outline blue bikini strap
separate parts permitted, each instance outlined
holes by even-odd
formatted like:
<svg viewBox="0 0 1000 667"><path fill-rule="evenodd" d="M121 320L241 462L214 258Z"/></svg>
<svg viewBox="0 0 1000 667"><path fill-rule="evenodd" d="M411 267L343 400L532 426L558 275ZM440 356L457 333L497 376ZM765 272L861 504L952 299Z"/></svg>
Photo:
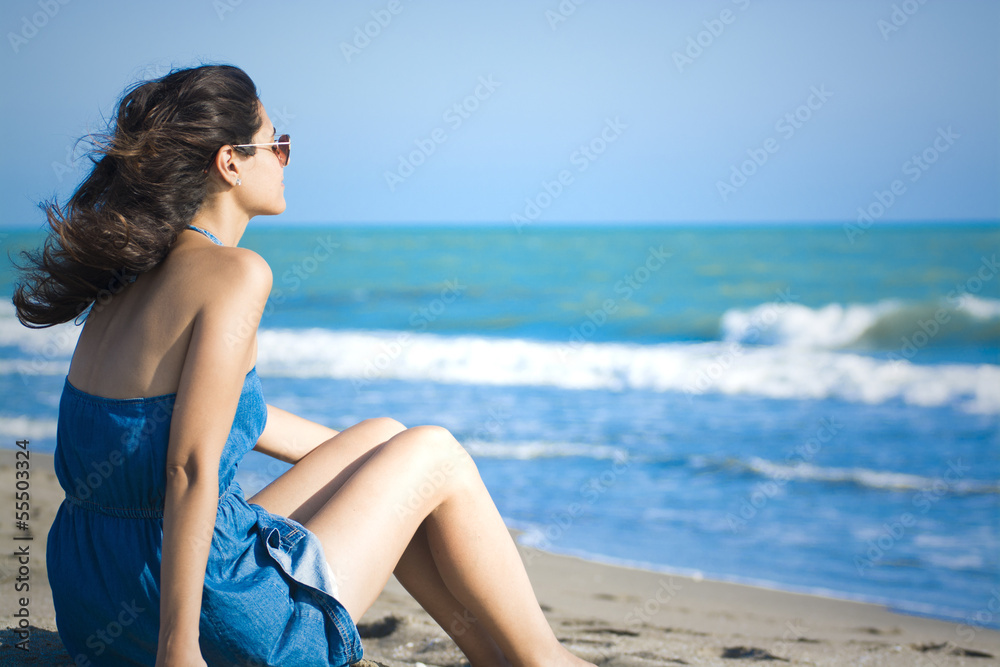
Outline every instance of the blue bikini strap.
<svg viewBox="0 0 1000 667"><path fill-rule="evenodd" d="M207 230L188 223L187 227L203 234L206 236L218 245L224 245L217 237Z"/></svg>

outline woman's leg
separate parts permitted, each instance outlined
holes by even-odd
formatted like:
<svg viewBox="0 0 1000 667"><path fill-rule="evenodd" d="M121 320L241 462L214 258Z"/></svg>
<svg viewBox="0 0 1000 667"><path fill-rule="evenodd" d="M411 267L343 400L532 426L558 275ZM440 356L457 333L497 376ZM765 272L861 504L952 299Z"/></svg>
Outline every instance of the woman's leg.
<svg viewBox="0 0 1000 667"><path fill-rule="evenodd" d="M270 512L292 518L302 523L314 514L369 456L375 448L406 429L404 425L391 418L375 418L365 420L351 426L318 446L253 496L247 500L260 505Z"/></svg>
<svg viewBox="0 0 1000 667"><path fill-rule="evenodd" d="M430 548L425 525L421 524L396 566L394 573L397 579L411 595L445 631L459 647L473 666L506 667L510 665L490 634L474 615L451 594L441 575Z"/></svg>
<svg viewBox="0 0 1000 667"><path fill-rule="evenodd" d="M512 663L523 666L590 665L566 651L555 637L538 604L517 550L469 455L444 428L415 427L396 435L375 451L304 525L323 540L329 561L340 587L340 600L356 620L371 606L421 526L425 528L430 554L449 592L481 622Z"/></svg>
<svg viewBox="0 0 1000 667"><path fill-rule="evenodd" d="M290 517L305 524L373 453L380 445L406 428L393 419L380 418L366 420L350 427L321 445L255 495L248 500L273 513ZM430 551L425 528L420 527L397 564L394 573L403 586L457 644L473 665L508 665L494 640L465 606L458 602L445 585Z"/></svg>

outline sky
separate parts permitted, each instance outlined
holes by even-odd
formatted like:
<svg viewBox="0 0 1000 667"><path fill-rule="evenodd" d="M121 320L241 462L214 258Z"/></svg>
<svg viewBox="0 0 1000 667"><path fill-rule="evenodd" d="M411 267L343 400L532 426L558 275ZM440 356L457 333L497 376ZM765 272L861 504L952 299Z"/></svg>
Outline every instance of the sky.
<svg viewBox="0 0 1000 667"><path fill-rule="evenodd" d="M4 92L0 118L8 133L0 166L0 226L37 228L45 223L36 203L52 196L65 200L86 172L75 139L103 127L127 85L174 69L218 62L239 65L253 78L277 130L292 135L292 156L285 175L287 208L281 220L299 223L518 223L851 222L868 215L873 221L1000 221L1000 3L993 0L735 0L686 1L622 0L382 0L347 2L266 2L262 0L5 0L0 6L0 86Z"/></svg>

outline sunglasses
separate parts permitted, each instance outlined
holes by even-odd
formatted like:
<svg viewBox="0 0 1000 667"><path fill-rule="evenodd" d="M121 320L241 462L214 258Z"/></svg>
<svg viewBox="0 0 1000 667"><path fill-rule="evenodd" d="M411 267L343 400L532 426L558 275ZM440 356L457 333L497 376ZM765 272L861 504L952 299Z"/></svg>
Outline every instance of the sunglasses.
<svg viewBox="0 0 1000 667"><path fill-rule="evenodd" d="M278 159L281 166L284 167L288 164L290 152L290 134L283 134L274 142L248 144L231 145L235 148L260 147L269 146ZM204 173L208 173L212 160L210 160L203 170Z"/></svg>
<svg viewBox="0 0 1000 667"><path fill-rule="evenodd" d="M284 167L288 164L290 152L290 134L283 134L274 142L247 144L233 145L234 148L257 147L269 146L277 157L281 166Z"/></svg>

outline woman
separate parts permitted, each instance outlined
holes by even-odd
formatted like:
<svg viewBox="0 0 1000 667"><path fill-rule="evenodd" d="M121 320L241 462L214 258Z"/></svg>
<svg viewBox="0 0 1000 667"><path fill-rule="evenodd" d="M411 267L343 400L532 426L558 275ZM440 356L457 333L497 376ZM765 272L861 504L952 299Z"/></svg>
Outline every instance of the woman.
<svg viewBox="0 0 1000 667"><path fill-rule="evenodd" d="M87 313L60 399L55 469L66 494L49 534L47 559L60 636L78 665L346 665L362 657L356 623L374 601L392 573L454 639L473 665L589 665L561 647L538 606L518 553L468 454L445 429L429 426L406 428L391 419L370 419L338 432L264 403L256 370L256 330L273 282L265 259L237 244L253 216L281 214L285 207L283 177L290 146L287 135L278 139L251 79L235 66L206 66L174 72L126 91L110 132L97 147L94 168L65 207L45 206L53 236L29 260L13 298L22 324L44 328ZM232 478L240 459L251 448L295 465L248 501Z"/></svg>

